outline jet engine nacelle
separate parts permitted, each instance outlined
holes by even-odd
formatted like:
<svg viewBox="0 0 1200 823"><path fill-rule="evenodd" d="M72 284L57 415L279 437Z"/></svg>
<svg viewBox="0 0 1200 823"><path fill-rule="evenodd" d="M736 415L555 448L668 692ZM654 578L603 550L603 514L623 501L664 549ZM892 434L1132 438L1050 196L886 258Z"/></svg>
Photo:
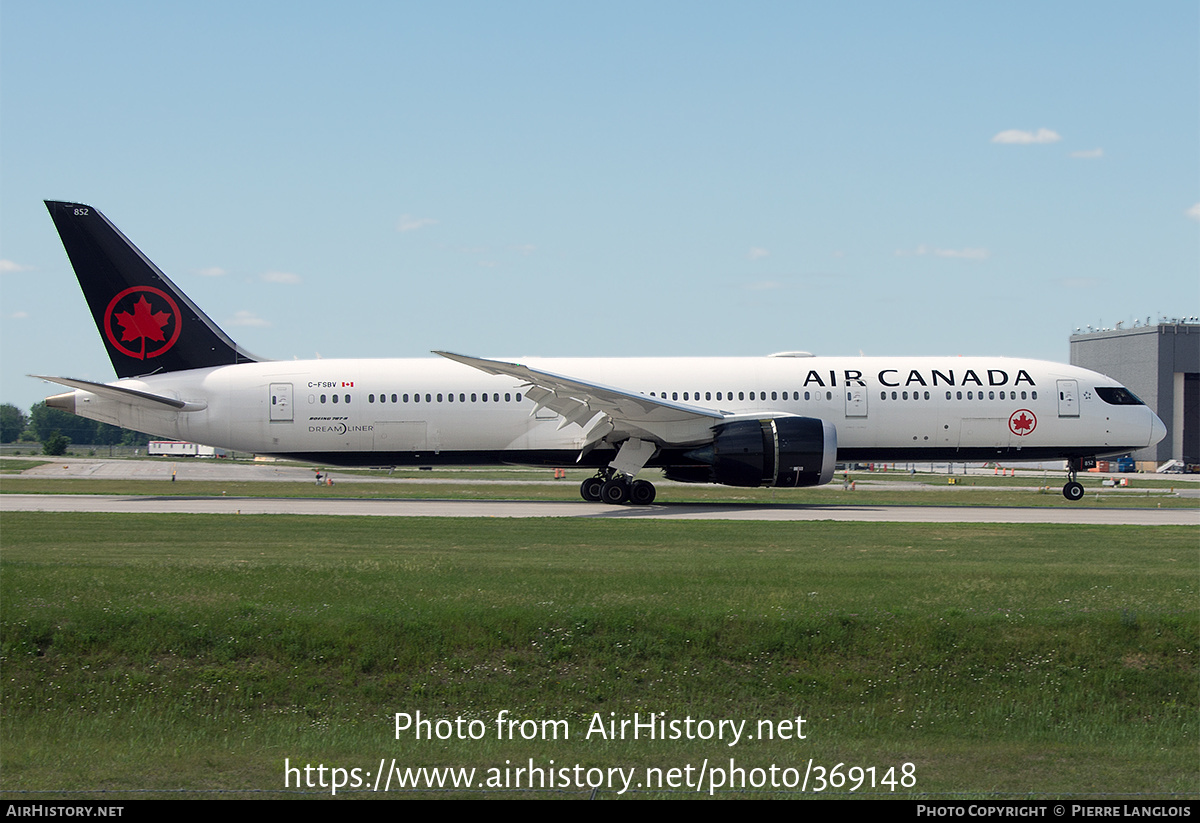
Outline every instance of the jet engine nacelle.
<svg viewBox="0 0 1200 823"><path fill-rule="evenodd" d="M832 479L837 451L836 429L833 424L815 418L784 416L766 419L738 420L718 425L712 445L689 452L686 456L709 465L668 468L665 472L666 478L683 482L706 482L745 487L773 486L780 487L804 487L826 484Z"/></svg>

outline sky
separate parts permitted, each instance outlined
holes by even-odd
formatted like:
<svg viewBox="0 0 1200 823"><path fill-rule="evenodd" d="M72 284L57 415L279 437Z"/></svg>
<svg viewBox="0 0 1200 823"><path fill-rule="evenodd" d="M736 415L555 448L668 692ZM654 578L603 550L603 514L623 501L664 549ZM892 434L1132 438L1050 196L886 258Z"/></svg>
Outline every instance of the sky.
<svg viewBox="0 0 1200 823"><path fill-rule="evenodd" d="M1066 361L1073 330L1200 315L1200 6L1191 0L1128 2L605 2L221 2L190 3L3 0L0 4L0 400L25 408L60 389L26 376L39 373L110 382L115 377L42 200L80 201L100 210L246 350L268 358L428 357L434 348L485 356L753 356L791 349L826 355L1001 355Z"/></svg>

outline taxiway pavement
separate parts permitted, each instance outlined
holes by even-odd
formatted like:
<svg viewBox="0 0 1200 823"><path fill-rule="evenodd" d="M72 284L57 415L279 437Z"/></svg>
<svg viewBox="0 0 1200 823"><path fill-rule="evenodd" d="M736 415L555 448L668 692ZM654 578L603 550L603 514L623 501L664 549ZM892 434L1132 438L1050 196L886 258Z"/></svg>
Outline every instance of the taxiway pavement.
<svg viewBox="0 0 1200 823"><path fill-rule="evenodd" d="M646 506L617 506L580 502L365 499L343 499L92 495L44 495L0 494L0 512L23 511L143 513L278 514L413 517L453 517L651 519L697 519L706 520L912 522L943 523L1047 523L1099 525L1200 525L1200 509L957 507L841 505L669 503Z"/></svg>

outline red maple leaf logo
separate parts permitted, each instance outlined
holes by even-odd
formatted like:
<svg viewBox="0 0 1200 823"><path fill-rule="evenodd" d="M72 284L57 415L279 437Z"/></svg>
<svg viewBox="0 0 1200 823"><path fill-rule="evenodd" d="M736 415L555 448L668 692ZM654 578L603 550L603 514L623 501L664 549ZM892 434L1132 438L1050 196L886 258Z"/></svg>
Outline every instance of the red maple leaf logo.
<svg viewBox="0 0 1200 823"><path fill-rule="evenodd" d="M127 288L111 300L105 313L104 331L111 345L125 355L142 360L159 356L171 348L179 337L181 316L177 305L170 295L159 289L147 285ZM132 313L128 309L117 311L118 306L127 296L131 299L134 294L138 299L132 305ZM140 340L140 349L124 345ZM167 311L155 311L155 305L161 307L165 303ZM153 344L162 344L148 349L147 341ZM120 333L118 340L117 325Z"/></svg>
<svg viewBox="0 0 1200 823"><path fill-rule="evenodd" d="M166 340L161 329L169 322L170 315L165 312L152 313L150 304L143 294L135 304L133 314L126 312L119 312L114 316L122 328L122 342L128 342L141 338L144 352L145 340L160 341Z"/></svg>
<svg viewBox="0 0 1200 823"><path fill-rule="evenodd" d="M1035 428L1037 423L1036 418L1032 412L1023 409L1015 412L1010 416L1009 423L1010 431L1017 436L1024 436L1032 433Z"/></svg>

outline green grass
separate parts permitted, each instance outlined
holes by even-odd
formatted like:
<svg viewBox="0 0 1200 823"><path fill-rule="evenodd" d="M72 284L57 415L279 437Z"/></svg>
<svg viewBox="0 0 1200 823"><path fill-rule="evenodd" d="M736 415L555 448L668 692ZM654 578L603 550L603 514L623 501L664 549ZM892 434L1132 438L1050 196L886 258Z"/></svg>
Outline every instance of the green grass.
<svg viewBox="0 0 1200 823"><path fill-rule="evenodd" d="M284 761L376 769L382 756L412 766L504 767L504 762L664 768L736 761L745 768L818 764L885 768L915 763L918 793L959 796L1153 794L1197 795L1198 570L1196 529L1178 528L558 520L498 520L5 513L0 562L0 736L4 795L33 790L282 790ZM720 742L581 739L596 712L757 721L805 717L807 740ZM393 733L393 713L419 711L427 718L482 718L490 731L484 740L419 741ZM569 721L571 740L497 741L492 723L503 708L519 719Z"/></svg>
<svg viewBox="0 0 1200 823"><path fill-rule="evenodd" d="M44 464L49 461L0 457L0 474L18 474L27 470Z"/></svg>

